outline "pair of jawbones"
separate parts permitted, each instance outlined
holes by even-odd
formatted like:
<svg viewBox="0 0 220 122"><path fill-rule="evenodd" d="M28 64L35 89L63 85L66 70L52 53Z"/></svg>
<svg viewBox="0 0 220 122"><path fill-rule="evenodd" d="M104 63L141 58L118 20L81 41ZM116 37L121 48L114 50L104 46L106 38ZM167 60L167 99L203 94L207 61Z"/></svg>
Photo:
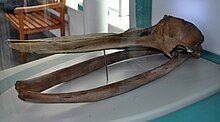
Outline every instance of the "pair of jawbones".
<svg viewBox="0 0 220 122"><path fill-rule="evenodd" d="M173 70L178 66L191 57L199 57L201 52L201 43L203 42L204 38L202 34L196 26L182 19L170 16L165 16L161 21L154 26L144 29L132 29L120 34L100 34L80 36L72 36L60 37L49 39L26 41L11 40L11 47L22 52L51 53L72 53L111 49L125 49L124 51L106 55L106 61L107 65L123 60L135 57L143 56L155 53L156 52L163 53L171 59L164 64L151 70L133 77L114 83L96 88L82 91L66 93L58 93L50 94L41 92L47 89L58 84L80 77L105 66L104 58L103 56L92 59L52 73L35 78L16 82L16 89L18 92L18 97L23 100L32 102L51 103L69 103L90 102L94 102L115 96L132 90L155 80L165 75ZM139 51L128 51L126 49L131 47L141 47Z"/></svg>

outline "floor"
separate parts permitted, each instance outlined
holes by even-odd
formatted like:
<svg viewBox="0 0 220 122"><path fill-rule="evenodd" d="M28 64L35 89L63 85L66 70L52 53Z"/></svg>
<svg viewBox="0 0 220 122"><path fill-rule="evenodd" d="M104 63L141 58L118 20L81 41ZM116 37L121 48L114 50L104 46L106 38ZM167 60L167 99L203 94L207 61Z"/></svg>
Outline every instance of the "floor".
<svg viewBox="0 0 220 122"><path fill-rule="evenodd" d="M11 26L5 18L2 11L0 11L0 46L0 71L25 63L20 61L20 53L16 51L11 49L8 44L7 39L19 39L19 35L17 31ZM50 37L54 36L51 34L47 34L48 36L47 36L43 33L39 33L35 34L29 35L25 38L30 39L43 38ZM28 62L44 57L49 55L44 55L28 54Z"/></svg>

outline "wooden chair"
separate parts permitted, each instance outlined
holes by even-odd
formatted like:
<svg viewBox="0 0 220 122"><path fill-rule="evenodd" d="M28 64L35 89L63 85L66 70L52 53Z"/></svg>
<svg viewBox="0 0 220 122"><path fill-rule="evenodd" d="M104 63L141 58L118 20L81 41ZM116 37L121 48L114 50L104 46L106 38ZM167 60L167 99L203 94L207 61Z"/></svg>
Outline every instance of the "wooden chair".
<svg viewBox="0 0 220 122"><path fill-rule="evenodd" d="M38 2L42 3L40 5L25 7L19 7L15 8L14 13L16 14L13 14L5 13L6 18L8 19L14 28L18 30L19 34L20 40L25 40L25 35L54 29L60 29L61 36L65 36L65 4L66 0L42 0ZM27 53L21 52L21 60L24 62L28 61L27 60ZM58 17L54 15L50 12L52 9L58 12L59 14L59 16Z"/></svg>

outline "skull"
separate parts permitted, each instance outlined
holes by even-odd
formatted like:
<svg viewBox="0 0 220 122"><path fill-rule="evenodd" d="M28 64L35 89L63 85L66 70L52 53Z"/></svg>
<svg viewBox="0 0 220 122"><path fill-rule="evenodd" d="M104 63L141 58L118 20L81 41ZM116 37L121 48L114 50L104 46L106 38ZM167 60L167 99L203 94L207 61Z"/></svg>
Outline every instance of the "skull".
<svg viewBox="0 0 220 122"><path fill-rule="evenodd" d="M60 37L44 39L24 41L18 40L19 41L11 40L11 47L18 50L22 52L49 53L71 53L92 51L108 49L117 49L135 47L144 47L144 49L153 48L162 51L170 57L174 57L176 53L183 52L187 53L191 53L195 57L199 57L201 52L201 44L205 38L200 31L196 26L191 23L179 18L174 17L165 15L163 19L159 21L156 25L145 29L130 29L120 34L112 34L104 33L88 35L80 36L74 36Z"/></svg>
<svg viewBox="0 0 220 122"><path fill-rule="evenodd" d="M142 35L146 36L150 36L154 42L152 43L156 43L156 47L153 47L165 52L168 56L172 57L173 55L174 57L173 52L178 51L178 52L181 51L187 52L193 54L193 56L198 57L200 56L201 50L201 43L203 42L204 38L204 37L198 28L194 25L193 24L182 19L177 18L170 16L166 16L165 14L164 18L149 31L148 29L147 34L148 35L142 34Z"/></svg>

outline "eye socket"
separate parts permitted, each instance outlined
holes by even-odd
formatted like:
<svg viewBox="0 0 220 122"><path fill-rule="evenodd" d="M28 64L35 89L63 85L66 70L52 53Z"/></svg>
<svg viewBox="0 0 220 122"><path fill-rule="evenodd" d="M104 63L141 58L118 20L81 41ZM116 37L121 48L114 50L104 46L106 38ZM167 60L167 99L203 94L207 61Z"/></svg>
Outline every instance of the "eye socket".
<svg viewBox="0 0 220 122"><path fill-rule="evenodd" d="M151 33L152 32L144 31L146 32L142 32L140 36L140 37L150 35Z"/></svg>
<svg viewBox="0 0 220 122"><path fill-rule="evenodd" d="M187 48L186 47L181 45L177 45L174 49L176 48L176 51L179 52L187 52Z"/></svg>
<svg viewBox="0 0 220 122"><path fill-rule="evenodd" d="M187 53L187 48L186 47L181 45L177 45L171 52L171 56L174 57L180 53Z"/></svg>

